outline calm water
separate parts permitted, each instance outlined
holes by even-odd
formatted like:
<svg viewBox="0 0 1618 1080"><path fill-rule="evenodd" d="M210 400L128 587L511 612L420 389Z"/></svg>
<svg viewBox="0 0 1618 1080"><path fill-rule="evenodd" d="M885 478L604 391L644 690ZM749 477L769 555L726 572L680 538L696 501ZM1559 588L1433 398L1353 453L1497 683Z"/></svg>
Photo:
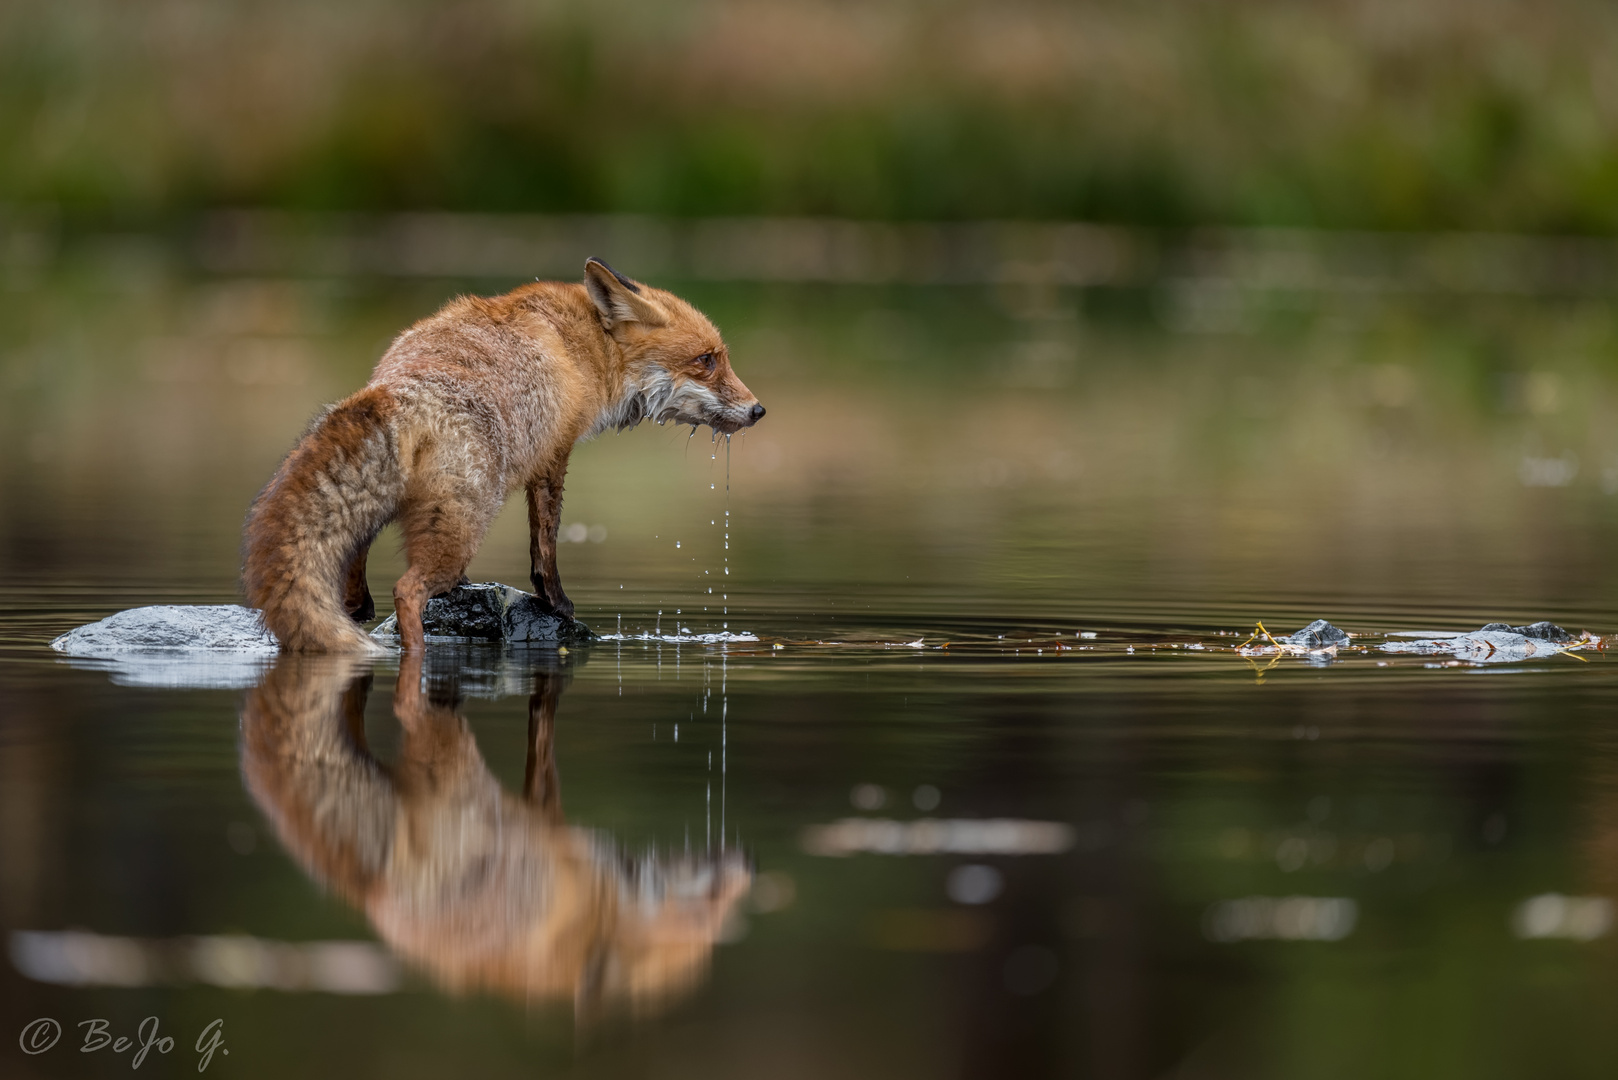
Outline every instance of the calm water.
<svg viewBox="0 0 1618 1080"><path fill-rule="evenodd" d="M72 626L141 603L231 602L243 510L315 407L357 386L391 334L456 291L510 284L196 279L127 244L0 293L0 655L0 1023L6 1076L112 1075L139 1049L81 1051L92 1019L131 1039L148 1016L177 1044L142 1060L142 1074L193 1075L208 1022L224 1021L209 1076L1080 1076L1108 1077L1610 1076L1617 1067L1618 669L1602 651L1483 667L1346 650L1329 664L1235 654L1256 620L1288 632L1319 616L1364 636L1546 618L1600 635L1618 630L1618 321L1604 304L1216 296L1177 289L1111 294L735 287L688 290L718 321L769 419L730 445L655 427L600 441L576 453L564 515L563 576L584 620L615 639L564 654L436 645L421 669L287 660L229 690L163 686L191 675L66 663L44 644ZM502 519L470 572L474 580L526 581L521 508ZM27 1056L16 1039L42 1016L66 1029L53 1049ZM384 542L370 566L379 602L402 567ZM647 634L755 636L722 644L636 638Z"/></svg>

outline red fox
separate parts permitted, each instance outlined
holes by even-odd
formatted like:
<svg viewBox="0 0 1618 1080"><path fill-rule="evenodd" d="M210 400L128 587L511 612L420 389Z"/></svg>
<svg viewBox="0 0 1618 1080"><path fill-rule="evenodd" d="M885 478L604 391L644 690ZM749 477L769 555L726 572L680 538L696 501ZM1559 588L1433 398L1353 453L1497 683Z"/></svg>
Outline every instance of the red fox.
<svg viewBox="0 0 1618 1080"><path fill-rule="evenodd" d="M369 547L384 524L399 520L409 567L393 588L401 645L407 652L423 648L423 603L457 585L507 495L522 486L528 495L532 584L542 606L570 618L574 607L562 590L554 557L564 478L573 445L607 430L631 428L644 419L706 425L727 434L755 424L766 410L733 372L721 334L701 312L669 292L636 283L593 257L585 263L584 283L535 282L498 297L459 297L400 335L381 358L368 385L318 416L252 505L245 530L244 590L286 652L376 651L358 624L376 614L364 573Z"/></svg>

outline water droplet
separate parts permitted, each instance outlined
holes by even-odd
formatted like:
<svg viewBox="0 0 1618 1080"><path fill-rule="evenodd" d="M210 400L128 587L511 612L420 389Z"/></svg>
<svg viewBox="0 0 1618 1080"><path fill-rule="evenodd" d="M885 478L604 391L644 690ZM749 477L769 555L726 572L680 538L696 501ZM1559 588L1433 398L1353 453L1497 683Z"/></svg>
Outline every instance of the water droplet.
<svg viewBox="0 0 1618 1080"><path fill-rule="evenodd" d="M681 545L679 541L675 541L675 546L677 549L681 547Z"/></svg>

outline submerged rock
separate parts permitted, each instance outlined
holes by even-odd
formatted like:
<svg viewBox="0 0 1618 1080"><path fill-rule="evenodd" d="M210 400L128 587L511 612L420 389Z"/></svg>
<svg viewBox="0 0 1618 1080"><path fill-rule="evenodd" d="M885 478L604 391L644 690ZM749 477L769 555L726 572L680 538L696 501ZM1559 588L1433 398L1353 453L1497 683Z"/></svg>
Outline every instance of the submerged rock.
<svg viewBox="0 0 1618 1080"><path fill-rule="evenodd" d="M1351 640L1350 635L1322 619L1318 619L1290 635L1276 636L1270 633L1260 621L1249 639L1234 650L1244 656L1286 655L1297 658L1310 665L1323 666L1336 661L1339 646L1347 645Z"/></svg>
<svg viewBox="0 0 1618 1080"><path fill-rule="evenodd" d="M497 582L459 585L447 594L427 601L423 613L423 626L427 636L498 641L514 644L556 645L581 643L590 640L592 633L580 622L544 611L533 594ZM372 637L398 639L397 617L391 615L372 631Z"/></svg>
<svg viewBox="0 0 1618 1080"><path fill-rule="evenodd" d="M263 625L258 611L238 605L160 605L123 611L65 633L50 643L74 667L104 671L118 685L169 688L246 688L257 684L279 654L279 642ZM430 637L557 645L587 642L592 634L582 623L542 612L531 594L499 584L464 585L426 604L424 626ZM498 667L479 668L469 685L480 691L516 692L510 688L533 676L528 666L519 671ZM392 615L372 632L374 638L397 640L396 622Z"/></svg>
<svg viewBox="0 0 1618 1080"><path fill-rule="evenodd" d="M67 632L51 642L51 647L67 656L70 666L105 671L116 685L161 688L237 689L254 686L280 651L276 639L263 627L257 611L237 605L163 605L127 610Z"/></svg>
<svg viewBox="0 0 1618 1080"><path fill-rule="evenodd" d="M258 611L237 605L161 605L127 610L70 631L51 642L52 649L69 655L84 657L107 657L146 652L203 651L272 656L280 650L276 638L263 626Z"/></svg>
<svg viewBox="0 0 1618 1080"><path fill-rule="evenodd" d="M1483 626L1480 632L1504 632L1511 633L1527 638L1562 643L1569 643L1579 639L1561 627L1548 621L1541 621L1526 625L1514 627L1504 623L1493 623Z"/></svg>
<svg viewBox="0 0 1618 1080"><path fill-rule="evenodd" d="M1424 655L1450 655L1462 660L1481 664L1514 662L1567 651L1566 646L1581 640L1553 623L1543 621L1516 627L1504 623L1491 623L1474 632L1451 635L1435 635L1400 641L1389 641L1377 647L1383 652Z"/></svg>
<svg viewBox="0 0 1618 1080"><path fill-rule="evenodd" d="M1279 639L1286 644L1311 651L1349 644L1350 635L1322 619L1318 619L1289 636Z"/></svg>

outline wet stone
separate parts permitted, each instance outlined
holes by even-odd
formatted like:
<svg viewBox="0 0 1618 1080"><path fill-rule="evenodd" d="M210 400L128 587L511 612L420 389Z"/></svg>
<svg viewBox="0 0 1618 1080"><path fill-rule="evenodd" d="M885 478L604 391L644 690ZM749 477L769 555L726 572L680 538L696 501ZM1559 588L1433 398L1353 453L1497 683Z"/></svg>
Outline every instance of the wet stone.
<svg viewBox="0 0 1618 1080"><path fill-rule="evenodd" d="M1322 619L1318 619L1307 626L1280 640L1293 646L1311 650L1316 650L1348 644L1351 637L1345 632Z"/></svg>
<svg viewBox="0 0 1618 1080"><path fill-rule="evenodd" d="M424 607L423 626L427 636L494 641L516 644L556 645L582 643L591 639L590 629L580 622L544 611L533 594L498 583L479 583L458 586L443 596L430 599ZM372 631L372 637L398 639L397 617L391 615Z"/></svg>
<svg viewBox="0 0 1618 1080"><path fill-rule="evenodd" d="M256 610L236 605L159 605L126 610L67 632L50 643L53 649L71 656L102 657L148 652L221 652L248 655L273 655L279 651L275 637L265 629Z"/></svg>
<svg viewBox="0 0 1618 1080"><path fill-rule="evenodd" d="M1508 663L1564 652L1562 645L1580 640L1548 620L1517 627L1502 623L1487 624L1475 632L1402 641L1390 641L1379 646L1380 650L1393 653L1450 655L1462 660L1481 664Z"/></svg>
<svg viewBox="0 0 1618 1080"><path fill-rule="evenodd" d="M64 655L69 666L106 672L115 684L140 687L238 689L255 685L279 652L277 640L262 626L257 611L237 605L162 605L127 610L70 631L51 642L51 647Z"/></svg>
<svg viewBox="0 0 1618 1080"><path fill-rule="evenodd" d="M1482 627L1479 633L1500 632L1512 633L1525 638L1560 643L1568 643L1578 640L1576 636L1557 625L1548 621L1541 621L1522 626L1513 626L1503 623L1491 623Z"/></svg>

